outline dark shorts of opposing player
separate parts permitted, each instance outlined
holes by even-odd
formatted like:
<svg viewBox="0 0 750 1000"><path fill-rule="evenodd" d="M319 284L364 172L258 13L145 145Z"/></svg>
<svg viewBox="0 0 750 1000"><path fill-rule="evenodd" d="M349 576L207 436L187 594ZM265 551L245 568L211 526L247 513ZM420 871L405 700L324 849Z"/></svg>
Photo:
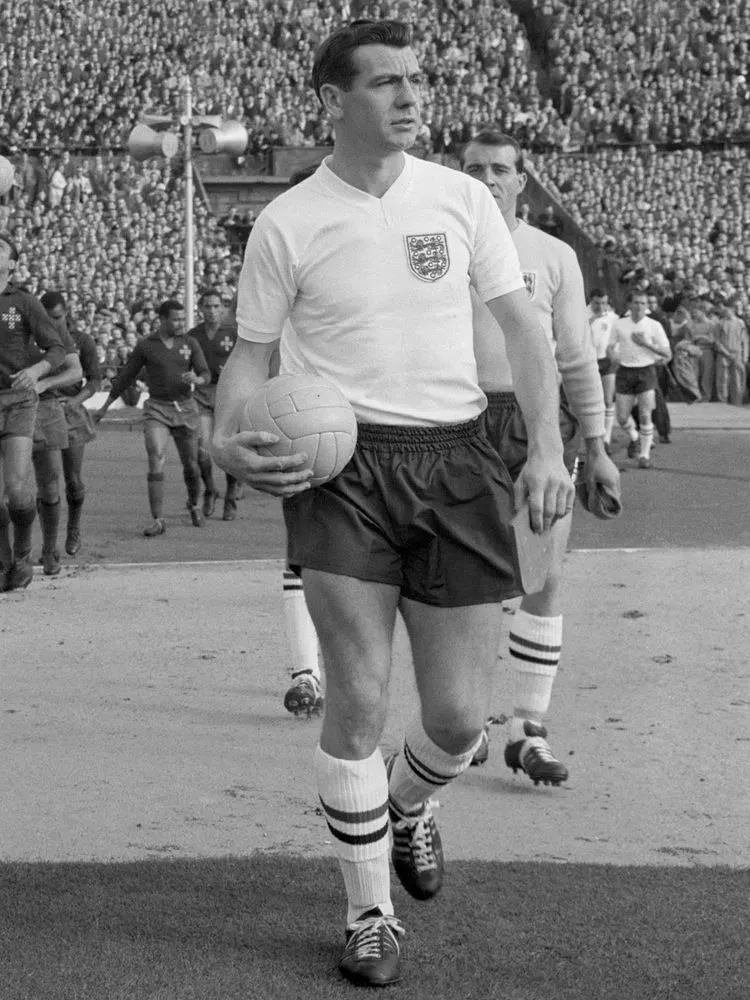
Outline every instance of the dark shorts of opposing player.
<svg viewBox="0 0 750 1000"><path fill-rule="evenodd" d="M498 452L513 481L517 479L527 459L528 447L528 438L524 420L514 392L499 392L487 393L488 405L482 417L485 431L491 443ZM563 447L563 456L566 467L571 474L574 472L579 448L579 438L577 422L565 399L561 399L559 421Z"/></svg>
<svg viewBox="0 0 750 1000"><path fill-rule="evenodd" d="M477 421L434 427L417 427L359 424L356 453L340 475L328 483L283 501L288 540L288 563L295 571L312 569L398 587L405 598L435 607L458 607L500 602L520 594L516 583L509 530L513 510L511 478Z"/></svg>
<svg viewBox="0 0 750 1000"><path fill-rule="evenodd" d="M34 452L53 450L66 450L69 446L68 427L65 414L65 408L62 400L56 397L46 398L42 397L38 401L33 439L33 448Z"/></svg>
<svg viewBox="0 0 750 1000"><path fill-rule="evenodd" d="M215 408L215 401L217 385L212 384L207 386L196 386L193 397L197 404L200 413L205 414L207 413L213 416Z"/></svg>
<svg viewBox="0 0 750 1000"><path fill-rule="evenodd" d="M18 437L32 439L34 435L34 430L38 400L35 390L11 390L0 390L0 438Z"/></svg>
<svg viewBox="0 0 750 1000"><path fill-rule="evenodd" d="M655 365L651 365L643 367L619 367L616 374L615 389L616 394L625 395L636 395L656 389L658 380Z"/></svg>
<svg viewBox="0 0 750 1000"><path fill-rule="evenodd" d="M145 402L143 407L144 421L144 430L155 425L166 427L172 436L180 436L199 435L199 413L198 406L194 399L175 401L160 400L149 397Z"/></svg>
<svg viewBox="0 0 750 1000"><path fill-rule="evenodd" d="M85 446L96 438L95 426L91 414L84 406L76 407L65 406L64 412L67 426L68 440L68 447L73 448Z"/></svg>
<svg viewBox="0 0 750 1000"><path fill-rule="evenodd" d="M616 361L606 356L602 358L599 358L597 362L599 375L602 377L609 375L615 374L617 370L618 364Z"/></svg>

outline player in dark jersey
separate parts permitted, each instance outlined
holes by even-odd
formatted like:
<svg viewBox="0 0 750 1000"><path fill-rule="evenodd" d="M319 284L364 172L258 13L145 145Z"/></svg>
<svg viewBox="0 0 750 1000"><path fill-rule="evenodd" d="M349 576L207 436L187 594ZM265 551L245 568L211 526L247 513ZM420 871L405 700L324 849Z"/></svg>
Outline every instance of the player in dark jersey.
<svg viewBox="0 0 750 1000"><path fill-rule="evenodd" d="M208 289L200 295L199 307L204 320L187 333L199 343L211 373L211 385L196 387L195 398L198 405L200 420L200 434L198 450L198 462L204 485L202 514L207 517L213 514L218 494L213 481L213 465L209 449L213 426L214 405L217 383L225 363L234 346L237 335L235 321L227 321L226 312L220 294L215 289ZM238 484L235 478L227 473L223 515L223 521L235 520L236 514Z"/></svg>
<svg viewBox="0 0 750 1000"><path fill-rule="evenodd" d="M65 551L71 556L76 555L81 546L80 524L85 495L82 471L85 446L94 439L96 434L92 417L84 405L101 387L102 378L95 342L90 335L78 329L69 321L65 299L61 293L49 290L41 298L43 306L59 331L72 339L79 358L83 377L72 384L56 386L58 397L63 409L67 428L68 446L61 451L61 457L68 511ZM55 542L51 552L57 553L55 523Z"/></svg>
<svg viewBox="0 0 750 1000"><path fill-rule="evenodd" d="M211 374L200 347L193 337L184 334L184 312L182 304L174 300L165 300L158 309L160 327L156 333L140 341L134 349L128 361L113 380L108 398L94 418L98 424L110 406L139 375L143 368L149 396L144 405L144 434L149 466L148 477L148 496L153 521L144 531L145 537L153 537L166 532L166 522L163 517L164 470L167 438L171 435L177 448L188 493L188 507L193 525L200 528L204 522L202 512L198 504L201 480L198 459L199 418L197 403L193 397L193 387L211 384Z"/></svg>
<svg viewBox="0 0 750 1000"><path fill-rule="evenodd" d="M45 575L54 576L59 574L61 567L57 542L60 514L60 483L62 472L62 450L67 448L69 443L62 389L81 380L82 370L76 345L68 331L56 324L57 330L66 352L63 366L57 372L39 380L37 387L39 396L34 431L33 453L32 457L37 494L37 510L42 531L42 546L41 561Z"/></svg>
<svg viewBox="0 0 750 1000"><path fill-rule="evenodd" d="M60 337L38 300L29 293L8 285L18 258L18 250L10 237L0 232L0 591L27 587L34 575L30 556L33 524L37 512L31 471L34 428L37 405L37 382L63 364L65 353ZM9 534L10 523L14 528L12 546Z"/></svg>

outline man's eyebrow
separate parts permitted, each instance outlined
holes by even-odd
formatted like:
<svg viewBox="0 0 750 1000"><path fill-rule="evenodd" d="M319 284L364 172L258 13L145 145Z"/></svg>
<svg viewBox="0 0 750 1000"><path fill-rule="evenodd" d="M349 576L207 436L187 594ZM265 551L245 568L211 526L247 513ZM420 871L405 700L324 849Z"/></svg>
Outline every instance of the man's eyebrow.
<svg viewBox="0 0 750 1000"><path fill-rule="evenodd" d="M386 72L378 74L370 79L373 83L404 79L408 77L411 81L416 78L423 79L423 72L420 70L416 70L409 73L396 73L398 72L386 73Z"/></svg>

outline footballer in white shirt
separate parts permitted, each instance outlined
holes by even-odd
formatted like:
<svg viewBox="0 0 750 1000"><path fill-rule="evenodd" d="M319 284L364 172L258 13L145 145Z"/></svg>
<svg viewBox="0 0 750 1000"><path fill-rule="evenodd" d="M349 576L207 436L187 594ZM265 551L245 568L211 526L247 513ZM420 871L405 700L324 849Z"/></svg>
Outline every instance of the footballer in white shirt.
<svg viewBox="0 0 750 1000"><path fill-rule="evenodd" d="M566 244L517 218L517 202L527 182L521 147L513 138L493 130L483 130L470 141L463 154L462 171L484 183L493 196L510 231L519 256L529 300L544 329L565 392L559 416L569 472L575 471L579 430L586 443L585 471L590 490L602 486L620 498L619 473L604 449L604 401L596 354L589 334L582 275L574 251ZM515 669L513 709L504 755L508 767L526 772L535 783L558 785L568 777L568 770L551 752L544 723L561 654L563 624L560 598L564 557L572 517L566 517L553 534L553 563L545 585L539 593L524 595L512 621L509 639L510 660ZM521 475L527 455L525 423L515 396L515 374L508 365L506 347L509 330L497 326L484 303L474 297L474 335L479 381L489 400L485 416L487 433L514 479ZM474 763L481 764L488 758L488 729Z"/></svg>
<svg viewBox="0 0 750 1000"><path fill-rule="evenodd" d="M515 249L496 205L482 185L460 173L406 155L420 127L421 74L407 25L393 21L358 21L335 32L318 47L312 83L335 132L334 151L313 177L280 195L260 214L247 245L238 298L238 340L218 384L213 450L217 463L246 484L284 498L289 563L301 572L304 590L323 653L327 696L315 767L319 797L341 868L347 898L346 943L339 967L345 978L362 985L383 986L399 979L402 924L394 914L390 891L389 830L394 868L405 889L419 900L436 895L443 881L443 852L429 797L466 770L480 743L501 625L495 604L516 591L509 527L515 499L527 496L534 530L542 531L572 508L574 490L564 465L557 421L559 399L554 361L526 293ZM269 437L254 431L237 432L244 399L268 378L270 360L280 340L281 372L307 368L341 387L360 420L355 456L338 477L311 490L302 455L269 459L256 451ZM529 428L529 461L515 488L481 427L485 398L478 381L473 348L471 285L505 328L516 390ZM403 750L387 766L378 747L387 711L392 642L397 611L409 630L420 706L406 732Z"/></svg>

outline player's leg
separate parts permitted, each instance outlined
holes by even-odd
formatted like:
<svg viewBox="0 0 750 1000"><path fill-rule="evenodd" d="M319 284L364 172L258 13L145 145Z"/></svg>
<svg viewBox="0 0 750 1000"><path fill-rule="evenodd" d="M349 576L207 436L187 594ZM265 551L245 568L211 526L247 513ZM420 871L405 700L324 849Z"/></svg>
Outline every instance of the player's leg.
<svg viewBox="0 0 750 1000"><path fill-rule="evenodd" d="M213 412L201 407L199 418L199 432L197 462L204 487L202 510L204 517L209 517L213 514L218 494L215 487L213 476L213 465L209 449L213 427Z"/></svg>
<svg viewBox="0 0 750 1000"><path fill-rule="evenodd" d="M82 472L85 449L85 444L72 444L62 451L62 464L67 506L67 522L65 550L68 555L73 556L77 554L81 547L81 539L80 526L85 497L85 487L82 477Z"/></svg>
<svg viewBox="0 0 750 1000"><path fill-rule="evenodd" d="M303 568L302 574L309 607L321 644L326 675L326 705L320 739L315 758L318 792L343 876L347 898L347 945L339 967L344 975L356 983L381 986L398 978L400 925L394 917L390 891L388 796L388 782L385 765L378 745L386 715L394 625L399 592L396 587Z"/></svg>
<svg viewBox="0 0 750 1000"><path fill-rule="evenodd" d="M317 633L307 606L301 577L288 567L283 570L283 599L286 634L292 657L291 684L284 697L284 708L295 715L320 714L324 705L319 661Z"/></svg>
<svg viewBox="0 0 750 1000"><path fill-rule="evenodd" d="M166 450L169 433L167 426L159 421L147 418L144 425L144 439L148 460L147 484L149 505L152 519L152 523L143 532L146 537L153 537L164 533L166 529L166 523L163 516L164 496L164 468L166 457Z"/></svg>
<svg viewBox="0 0 750 1000"><path fill-rule="evenodd" d="M33 464L37 494L37 506L42 534L42 550L41 559L45 575L54 576L60 573L60 554L58 548L58 538L61 502L60 491L60 482L62 474L62 460L60 448L36 448L33 452Z"/></svg>
<svg viewBox="0 0 750 1000"><path fill-rule="evenodd" d="M188 496L187 504L193 526L202 527L204 522L203 515L198 503L200 494L201 477L198 462L198 449L199 435L196 422L196 427L181 425L171 429L172 436L183 468L183 476Z"/></svg>
<svg viewBox="0 0 750 1000"><path fill-rule="evenodd" d="M11 522L5 495L5 485L3 471L4 454L2 448L3 436L0 436L0 593L8 589L9 578L13 562L13 554L10 533Z"/></svg>
<svg viewBox="0 0 750 1000"><path fill-rule="evenodd" d="M393 838L393 865L406 891L418 899L430 899L440 890L443 879L443 852L440 836L432 814L432 798L468 768L480 745L491 692L492 677L501 628L501 617L497 603L445 609L402 598L400 605L411 643L420 708L407 726L402 752L389 761L389 801Z"/></svg>
<svg viewBox="0 0 750 1000"><path fill-rule="evenodd" d="M640 468L651 468L650 454L653 443L654 429L652 415L655 403L655 392L652 388L645 391L638 393L636 397L639 417L639 432L640 450L638 462Z"/></svg>
<svg viewBox="0 0 750 1000"><path fill-rule="evenodd" d="M35 493L32 474L33 416L28 436L12 435L4 437L1 442L4 476L9 518L13 526L13 564L6 580L6 589L21 589L27 587L33 577L33 567L31 557L32 531L36 513Z"/></svg>
<svg viewBox="0 0 750 1000"><path fill-rule="evenodd" d="M237 503L240 498L240 490L238 481L230 474L226 474L226 487L222 519L225 521L232 521L236 519Z"/></svg>
<svg viewBox="0 0 750 1000"><path fill-rule="evenodd" d="M615 374L609 372L601 377L605 406L605 430L604 439L605 445L608 450L611 444L612 436L615 420Z"/></svg>
<svg viewBox="0 0 750 1000"><path fill-rule="evenodd" d="M628 435L629 442L627 451L628 457L633 458L638 454L639 433L636 427L631 413L635 399L635 394L622 392L617 388L615 399L616 415L618 424Z"/></svg>
<svg viewBox="0 0 750 1000"><path fill-rule="evenodd" d="M562 650L563 624L561 597L564 558L573 518L568 517L558 524L552 538L551 569L543 589L537 594L525 595L511 620L509 638L510 661L515 675L513 706L513 716L510 721L509 738L504 751L505 762L514 772L520 768L535 782L557 785L568 778L568 770L553 754L548 743L544 720L549 708Z"/></svg>

